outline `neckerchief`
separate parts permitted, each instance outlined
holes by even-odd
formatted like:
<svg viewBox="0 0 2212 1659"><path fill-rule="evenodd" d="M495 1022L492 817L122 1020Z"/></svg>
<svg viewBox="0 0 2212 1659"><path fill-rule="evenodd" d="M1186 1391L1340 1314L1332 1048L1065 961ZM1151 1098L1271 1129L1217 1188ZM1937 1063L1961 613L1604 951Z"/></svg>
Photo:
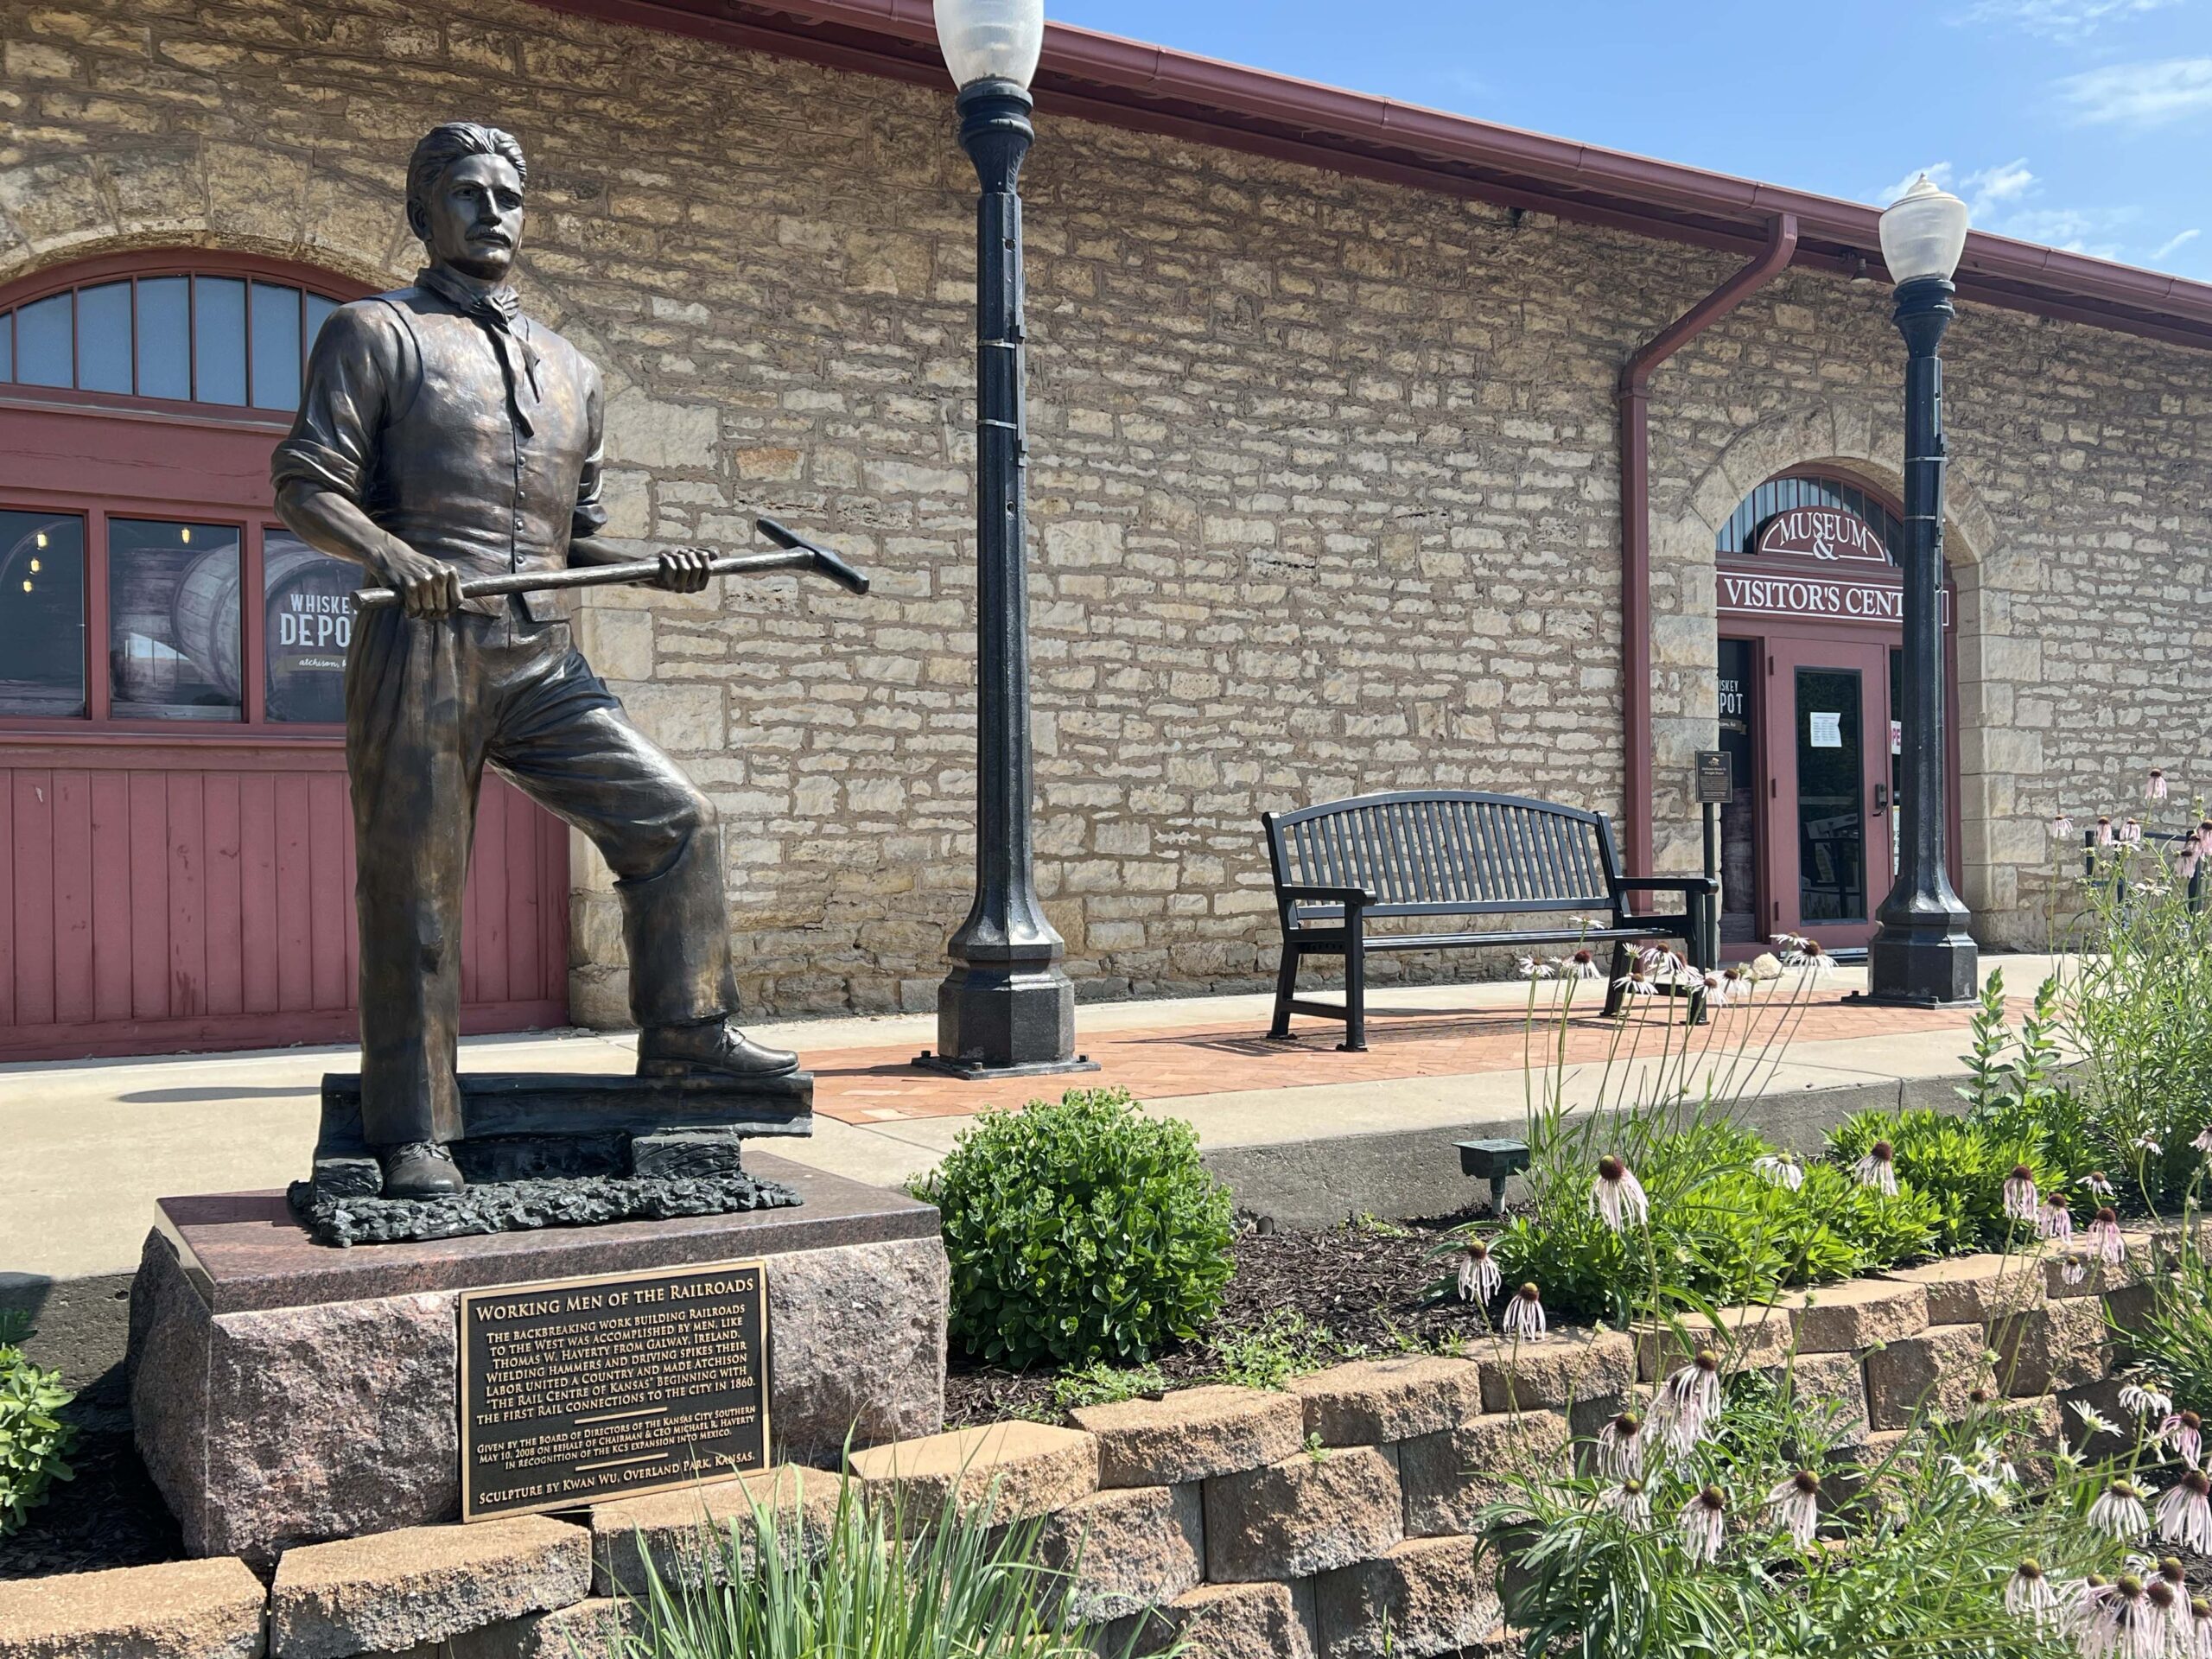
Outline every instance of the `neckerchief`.
<svg viewBox="0 0 2212 1659"><path fill-rule="evenodd" d="M417 284L445 299L486 330L501 365L511 416L521 435L530 436L535 429L521 394L523 385L529 387L529 402L535 404L542 397L537 375L539 355L525 334L518 333L514 326L520 313L520 301L512 288L501 286L480 294L443 270L430 267L418 273Z"/></svg>

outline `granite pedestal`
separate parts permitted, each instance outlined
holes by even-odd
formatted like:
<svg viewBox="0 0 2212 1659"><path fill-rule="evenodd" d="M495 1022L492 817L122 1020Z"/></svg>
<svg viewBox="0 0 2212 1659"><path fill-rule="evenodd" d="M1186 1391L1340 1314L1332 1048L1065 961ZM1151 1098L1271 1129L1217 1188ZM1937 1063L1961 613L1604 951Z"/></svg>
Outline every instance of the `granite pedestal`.
<svg viewBox="0 0 2212 1659"><path fill-rule="evenodd" d="M131 1306L130 1384L138 1447L194 1555L236 1554L263 1563L292 1545L459 1518L457 1295L462 1290L755 1258L767 1262L772 1456L833 1465L849 1433L856 1446L935 1433L943 1421L948 1272L935 1209L906 1196L756 1153L758 1172L799 1191L799 1208L341 1249L312 1243L279 1192L165 1198L146 1243Z"/></svg>

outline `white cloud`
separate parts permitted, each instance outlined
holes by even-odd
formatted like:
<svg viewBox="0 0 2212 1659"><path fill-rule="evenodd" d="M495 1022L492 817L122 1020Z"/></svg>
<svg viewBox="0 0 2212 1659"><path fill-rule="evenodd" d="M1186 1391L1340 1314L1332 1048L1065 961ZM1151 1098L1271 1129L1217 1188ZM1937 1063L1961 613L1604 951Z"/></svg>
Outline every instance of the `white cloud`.
<svg viewBox="0 0 2212 1659"><path fill-rule="evenodd" d="M2164 60L2105 67L2068 77L2058 82L2060 92L2079 121L2094 124L2117 124L2148 128L2212 113L2212 57Z"/></svg>
<svg viewBox="0 0 2212 1659"><path fill-rule="evenodd" d="M2088 37L2104 23L2180 3L2182 0L1979 0L1953 22L1987 24L2011 29L2061 42L2072 43Z"/></svg>
<svg viewBox="0 0 2212 1659"><path fill-rule="evenodd" d="M2157 249L2150 257L2152 264L2164 260L2200 236L2202 232L2200 229L2192 227L2178 232Z"/></svg>
<svg viewBox="0 0 2212 1659"><path fill-rule="evenodd" d="M1951 188L1955 172L1954 165L1947 161L1940 161L1911 170L1889 187L1870 193L1866 199L1877 206L1885 207L1901 198L1924 175L1941 188Z"/></svg>
<svg viewBox="0 0 2212 1659"><path fill-rule="evenodd" d="M1999 205L2021 199L2030 194L2037 183L2037 176L2028 168L2025 156L1967 175L1961 181L1961 188L1977 218Z"/></svg>
<svg viewBox="0 0 2212 1659"><path fill-rule="evenodd" d="M2125 229L2138 215L2139 210L2130 206L2107 209L2036 208L2008 213L1981 227L2004 236L2106 259L2121 258Z"/></svg>

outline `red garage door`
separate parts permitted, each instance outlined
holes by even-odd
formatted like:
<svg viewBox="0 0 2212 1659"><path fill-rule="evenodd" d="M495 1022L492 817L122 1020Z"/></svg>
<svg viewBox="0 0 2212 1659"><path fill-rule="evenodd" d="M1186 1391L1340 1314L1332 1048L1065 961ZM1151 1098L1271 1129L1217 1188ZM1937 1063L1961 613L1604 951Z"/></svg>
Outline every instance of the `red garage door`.
<svg viewBox="0 0 2212 1659"><path fill-rule="evenodd" d="M305 346L331 306L353 290L295 267L196 253L88 264L0 292L0 1060L339 1040L352 1035L355 971L352 819L344 768L340 690L355 569L306 549L272 516L267 459L296 400ZM486 780L474 852L464 944L464 1027L480 1032L556 1025L566 1020L567 830L505 785Z"/></svg>

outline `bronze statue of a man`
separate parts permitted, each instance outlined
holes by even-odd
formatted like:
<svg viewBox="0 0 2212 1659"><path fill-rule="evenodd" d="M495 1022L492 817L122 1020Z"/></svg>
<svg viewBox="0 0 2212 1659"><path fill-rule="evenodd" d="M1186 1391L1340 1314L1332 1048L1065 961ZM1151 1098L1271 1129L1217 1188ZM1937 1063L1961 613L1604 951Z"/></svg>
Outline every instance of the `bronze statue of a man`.
<svg viewBox="0 0 2212 1659"><path fill-rule="evenodd" d="M464 887L481 770L487 764L592 839L613 870L625 915L640 1074L756 1080L795 1071L797 1057L752 1043L728 1023L735 1007L718 830L712 807L670 759L634 728L574 644L565 615L550 593L463 599L464 579L622 560L600 544L602 397L598 372L567 340L525 315L507 281L522 233L526 168L519 143L505 131L454 123L429 133L414 150L406 180L408 223L429 255L414 285L337 308L320 330L296 423L271 463L279 515L313 547L359 563L403 601L359 616L346 666L347 755L357 837L364 1138L378 1151L386 1197L429 1198L461 1192L463 1179L445 1147L461 1134L456 1061ZM684 549L661 554L658 585L671 592L698 592L709 579L705 553Z"/></svg>

